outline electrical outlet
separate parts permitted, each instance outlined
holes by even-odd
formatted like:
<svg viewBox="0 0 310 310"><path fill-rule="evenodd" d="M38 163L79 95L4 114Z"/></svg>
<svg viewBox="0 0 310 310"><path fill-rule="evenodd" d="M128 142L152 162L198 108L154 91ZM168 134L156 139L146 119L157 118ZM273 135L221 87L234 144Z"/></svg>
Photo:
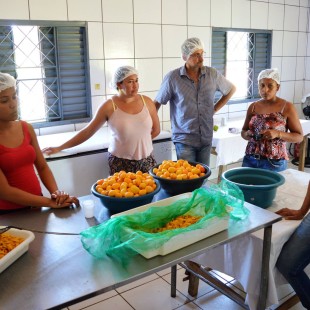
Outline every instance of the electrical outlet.
<svg viewBox="0 0 310 310"><path fill-rule="evenodd" d="M100 90L101 86L99 83L96 83L95 86L95 90Z"/></svg>

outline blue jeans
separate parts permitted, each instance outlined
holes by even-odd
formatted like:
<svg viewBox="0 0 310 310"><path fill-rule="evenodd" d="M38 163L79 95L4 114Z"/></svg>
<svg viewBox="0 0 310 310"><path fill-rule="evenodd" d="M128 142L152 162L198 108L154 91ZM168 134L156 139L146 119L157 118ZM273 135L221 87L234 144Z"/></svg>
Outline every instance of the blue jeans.
<svg viewBox="0 0 310 310"><path fill-rule="evenodd" d="M207 165L208 167L210 164L210 154L212 145L211 144L203 146L204 147L195 147L187 145L182 143L177 142L173 144L175 144L177 157L178 159L182 159L187 160L191 162L199 162Z"/></svg>
<svg viewBox="0 0 310 310"><path fill-rule="evenodd" d="M242 167L246 167L259 168L265 169L278 172L285 170L287 167L287 160L283 159L278 160L268 159L257 159L252 155L245 155L243 159L242 166Z"/></svg>
<svg viewBox="0 0 310 310"><path fill-rule="evenodd" d="M282 249L280 254L276 265L279 270L290 284L298 296L302 304L306 309L310 309L310 280L304 270L310 262L310 212L303 220L289 239L285 244Z"/></svg>

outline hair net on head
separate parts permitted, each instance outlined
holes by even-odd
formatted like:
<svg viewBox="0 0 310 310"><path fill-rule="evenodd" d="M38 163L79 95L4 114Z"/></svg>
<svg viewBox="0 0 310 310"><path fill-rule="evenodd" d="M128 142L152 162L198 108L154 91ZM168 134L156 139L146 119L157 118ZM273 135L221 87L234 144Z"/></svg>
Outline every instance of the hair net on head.
<svg viewBox="0 0 310 310"><path fill-rule="evenodd" d="M2 92L2 91L12 87L16 87L16 81L14 77L9 74L0 72L0 92Z"/></svg>
<svg viewBox="0 0 310 310"><path fill-rule="evenodd" d="M204 47L203 44L199 38L193 37L194 38L189 38L186 40L184 42L181 47L182 55L184 55L187 57L188 57L196 51L202 49L203 51Z"/></svg>
<svg viewBox="0 0 310 310"><path fill-rule="evenodd" d="M111 82L111 87L117 89L117 83L121 82L128 77L135 74L138 75L138 71L133 67L129 66L121 66L115 71L114 76Z"/></svg>
<svg viewBox="0 0 310 310"><path fill-rule="evenodd" d="M276 83L280 85L280 76L278 70L279 69L274 68L272 69L266 69L261 71L258 76L258 83L261 79L266 78L272 79L277 82Z"/></svg>

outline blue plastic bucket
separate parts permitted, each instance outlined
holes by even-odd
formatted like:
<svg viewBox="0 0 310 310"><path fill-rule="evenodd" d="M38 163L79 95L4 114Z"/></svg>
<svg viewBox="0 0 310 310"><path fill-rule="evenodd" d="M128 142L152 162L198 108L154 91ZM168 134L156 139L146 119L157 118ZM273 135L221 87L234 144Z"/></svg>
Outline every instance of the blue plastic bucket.
<svg viewBox="0 0 310 310"><path fill-rule="evenodd" d="M266 208L270 206L275 197L277 189L280 185L284 184L285 179L282 175L277 172L272 171L263 169L255 168L239 167L241 168L236 168L225 171L222 175L222 179L226 181L234 184L238 186L243 192L245 201L249 203L253 204L262 208Z"/></svg>

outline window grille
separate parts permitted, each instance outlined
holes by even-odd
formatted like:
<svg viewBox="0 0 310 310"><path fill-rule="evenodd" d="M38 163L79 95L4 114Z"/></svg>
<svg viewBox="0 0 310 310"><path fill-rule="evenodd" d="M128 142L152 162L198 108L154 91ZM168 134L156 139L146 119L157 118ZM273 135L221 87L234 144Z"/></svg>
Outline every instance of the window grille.
<svg viewBox="0 0 310 310"><path fill-rule="evenodd" d="M34 127L57 125L88 120L91 112L87 49L86 32L86 27L79 25L59 25L55 26L43 25L33 25L0 25L0 71L13 75L17 80L17 89L19 98L21 118L34 124Z"/></svg>
<svg viewBox="0 0 310 310"><path fill-rule="evenodd" d="M267 68L270 68L271 62L271 32L267 31L239 30L214 28L212 32L212 45L211 66L214 67L235 84L237 90L232 99L236 102L240 100L259 98L259 94L257 82L257 78L260 71ZM221 94L217 93L215 97L217 101Z"/></svg>

